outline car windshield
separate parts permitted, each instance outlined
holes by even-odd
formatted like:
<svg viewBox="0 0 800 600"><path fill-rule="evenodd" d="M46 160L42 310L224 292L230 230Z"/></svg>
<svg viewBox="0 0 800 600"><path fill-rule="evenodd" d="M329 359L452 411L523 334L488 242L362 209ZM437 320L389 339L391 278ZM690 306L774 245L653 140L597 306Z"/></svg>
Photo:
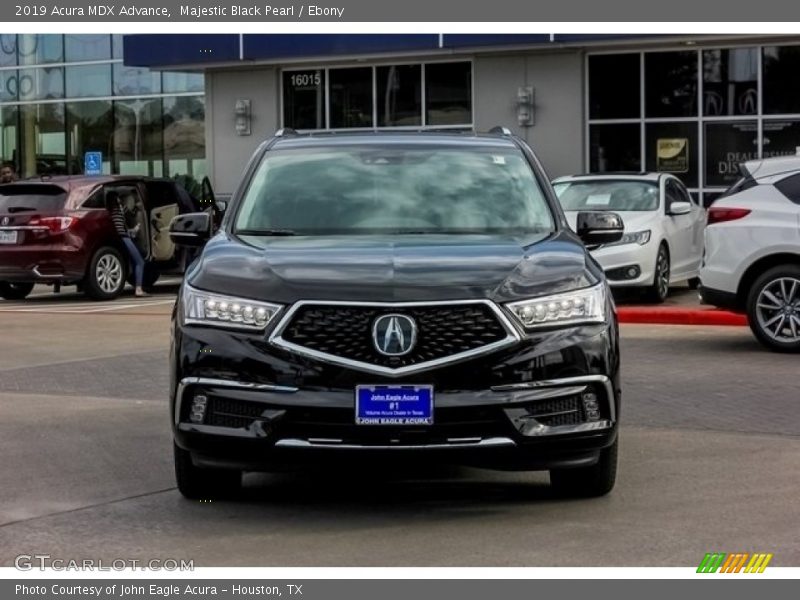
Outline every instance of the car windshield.
<svg viewBox="0 0 800 600"><path fill-rule="evenodd" d="M564 211L597 210L628 211L652 211L657 209L659 204L659 189L657 184L645 181L605 180L579 180L554 183L554 188Z"/></svg>
<svg viewBox="0 0 800 600"><path fill-rule="evenodd" d="M7 184L0 186L0 212L50 212L62 209L65 203L67 194L61 187L49 185L32 184Z"/></svg>
<svg viewBox="0 0 800 600"><path fill-rule="evenodd" d="M440 148L418 146L397 148L356 147L280 150L266 153L245 195L236 220L236 233L287 235L397 233L502 233L552 231L554 226L552 214L533 172L523 155L515 149Z"/></svg>

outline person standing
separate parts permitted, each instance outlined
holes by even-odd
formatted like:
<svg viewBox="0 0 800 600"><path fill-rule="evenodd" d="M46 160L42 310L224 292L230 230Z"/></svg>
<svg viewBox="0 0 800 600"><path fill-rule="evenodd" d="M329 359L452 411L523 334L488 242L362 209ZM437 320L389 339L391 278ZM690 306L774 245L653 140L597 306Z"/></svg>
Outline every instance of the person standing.
<svg viewBox="0 0 800 600"><path fill-rule="evenodd" d="M132 237L138 232L139 227L138 223L133 229L128 229L124 208L118 193L114 191L110 191L107 195L107 204L115 229L120 236L126 248L134 267L135 296L142 297L150 295L143 290L143 279L145 262L139 250L133 241Z"/></svg>

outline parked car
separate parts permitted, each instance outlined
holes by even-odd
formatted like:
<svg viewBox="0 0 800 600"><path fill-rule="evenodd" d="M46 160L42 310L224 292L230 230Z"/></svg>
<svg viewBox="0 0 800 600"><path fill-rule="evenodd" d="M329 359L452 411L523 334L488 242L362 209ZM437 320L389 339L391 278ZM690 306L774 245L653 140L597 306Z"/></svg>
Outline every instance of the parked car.
<svg viewBox="0 0 800 600"><path fill-rule="evenodd" d="M800 156L748 161L740 165L741 179L710 206L705 239L705 255L701 274L701 298L707 303L747 314L750 327L758 340L773 351L800 352Z"/></svg>
<svg viewBox="0 0 800 600"><path fill-rule="evenodd" d="M637 174L611 173L599 175L577 175L558 178L553 182L556 193L572 227L576 225L577 214L585 210L607 210L617 212L623 218L625 233L620 241L591 248L592 255L601 264L612 287L640 289L652 302L663 302L669 294L669 285L686 280L692 287L696 286L702 256L703 232L706 218L705 211L694 199L677 177L663 173L643 173Z"/></svg>
<svg viewBox="0 0 800 600"><path fill-rule="evenodd" d="M118 176L93 177L81 176L64 176L22 181L0 186L0 296L6 299L21 299L26 297L37 283L79 286L90 297L96 299L112 299L122 292L129 274L128 256L111 221L106 202L106 194L113 189L122 198L132 198L139 207L140 227L136 243L143 249L147 263L145 273L146 284L152 285L163 270L183 270L187 257L187 250L177 250L168 233L169 224L175 215L197 211L200 207L197 202L171 180L142 177Z"/></svg>
<svg viewBox="0 0 800 600"><path fill-rule="evenodd" d="M298 135L284 130L258 148L231 200L220 229L209 241L209 214L181 215L170 226L176 243L206 246L184 276L173 316L170 395L176 477L180 492L190 498L208 498L238 488L243 470L278 470L310 462L316 465L378 457L379 463L364 461L366 478L370 468L389 468L388 460L416 458L505 469L549 469L552 484L561 492L591 496L608 493L615 481L620 393L617 319L603 271L588 255L584 244L611 243L623 235L619 217L608 212L579 214L577 235L570 229L550 185L529 146L503 129L488 135L425 132Z"/></svg>

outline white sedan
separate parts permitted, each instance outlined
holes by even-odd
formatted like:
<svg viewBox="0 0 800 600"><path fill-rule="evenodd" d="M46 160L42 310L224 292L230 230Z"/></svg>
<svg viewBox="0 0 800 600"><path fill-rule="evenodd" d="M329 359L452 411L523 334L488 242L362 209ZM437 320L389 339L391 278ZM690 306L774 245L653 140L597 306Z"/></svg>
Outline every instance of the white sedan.
<svg viewBox="0 0 800 600"><path fill-rule="evenodd" d="M705 210L695 201L678 178L668 173L616 174L610 173L560 177L553 182L554 188L571 226L575 229L577 214L581 211L611 211L620 215L624 223L624 234L621 241L591 249L592 255L604 269L611 287L640 288L652 302L663 302L668 295L670 284L687 280L692 286L696 285L702 258L703 236L706 220Z"/></svg>

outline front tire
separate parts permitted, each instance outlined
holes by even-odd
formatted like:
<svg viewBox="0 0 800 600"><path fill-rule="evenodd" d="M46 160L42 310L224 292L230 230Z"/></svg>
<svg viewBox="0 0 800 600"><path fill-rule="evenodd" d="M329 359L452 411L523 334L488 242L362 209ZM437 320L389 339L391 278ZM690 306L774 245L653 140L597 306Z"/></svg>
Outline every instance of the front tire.
<svg viewBox="0 0 800 600"><path fill-rule="evenodd" d="M654 303L663 303L666 299L669 293L670 271L670 256L667 247L662 243L659 248L656 260L654 279L652 285L645 289L644 295L647 300Z"/></svg>
<svg viewBox="0 0 800 600"><path fill-rule="evenodd" d="M754 335L765 347L778 352L800 352L800 266L788 264L775 267L769 270L755 281L748 294L747 307L748 323Z"/></svg>
<svg viewBox="0 0 800 600"><path fill-rule="evenodd" d="M21 300L25 298L30 294L34 287L33 283L0 282L0 297L1 297L7 300Z"/></svg>
<svg viewBox="0 0 800 600"><path fill-rule="evenodd" d="M223 498L232 496L241 488L242 471L228 469L210 468L202 468L194 465L190 453L174 444L174 461L177 486L181 494L188 499L199 500Z"/></svg>
<svg viewBox="0 0 800 600"><path fill-rule="evenodd" d="M615 486L618 458L618 439L610 446L602 450L598 462L593 466L568 469L550 469L550 476L551 485L555 492L561 496L583 498L598 497L608 494Z"/></svg>
<svg viewBox="0 0 800 600"><path fill-rule="evenodd" d="M95 300L109 300L118 297L123 291L126 280L127 263L118 249L110 246L100 248L96 251L90 262L84 282L84 288L86 295Z"/></svg>

